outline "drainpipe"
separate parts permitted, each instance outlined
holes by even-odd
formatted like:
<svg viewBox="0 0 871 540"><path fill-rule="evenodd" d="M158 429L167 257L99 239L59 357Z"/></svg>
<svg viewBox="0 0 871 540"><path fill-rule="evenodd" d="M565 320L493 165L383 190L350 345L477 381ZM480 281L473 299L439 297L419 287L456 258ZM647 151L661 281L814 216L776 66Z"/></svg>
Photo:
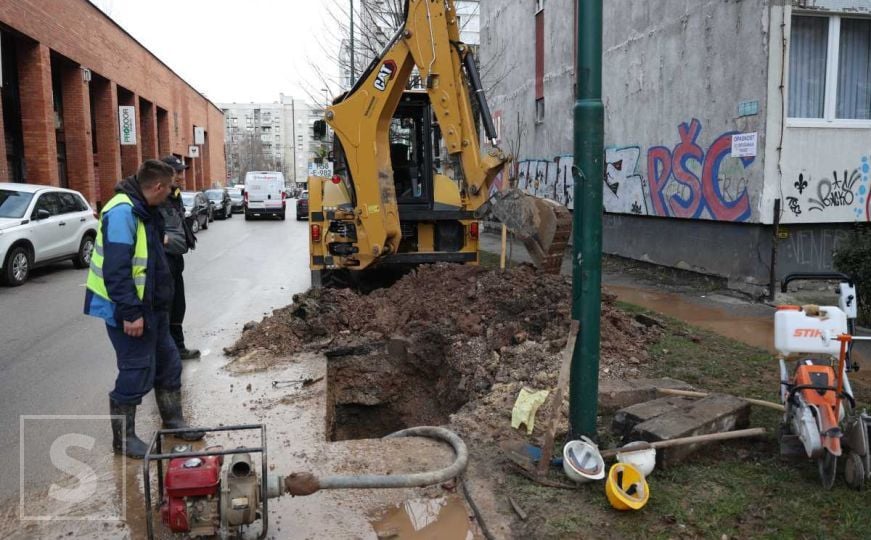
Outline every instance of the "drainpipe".
<svg viewBox="0 0 871 540"><path fill-rule="evenodd" d="M573 289L572 315L580 324L580 333L573 352L570 382L570 439L583 436L596 437L596 429L600 342L602 231L604 162L604 109L602 99L602 0L579 0L577 13L578 45L576 72L576 100L574 110L574 168L573 259L572 263Z"/></svg>
<svg viewBox="0 0 871 540"><path fill-rule="evenodd" d="M772 235L772 247L770 264L769 287L768 301L774 301L776 292L776 268L778 248L778 237L781 214L781 199L777 198L774 202L773 230Z"/></svg>

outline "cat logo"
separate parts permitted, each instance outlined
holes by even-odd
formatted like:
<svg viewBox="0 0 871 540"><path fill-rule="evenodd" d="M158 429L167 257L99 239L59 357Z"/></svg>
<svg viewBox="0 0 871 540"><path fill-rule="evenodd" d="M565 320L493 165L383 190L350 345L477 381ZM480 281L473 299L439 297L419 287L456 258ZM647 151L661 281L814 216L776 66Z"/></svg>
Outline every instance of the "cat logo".
<svg viewBox="0 0 871 540"><path fill-rule="evenodd" d="M376 89L383 92L386 88L387 84L393 77L397 68L396 63L392 60L386 60L381 66L375 80L374 85Z"/></svg>
<svg viewBox="0 0 871 540"><path fill-rule="evenodd" d="M794 337L801 338L817 338L822 337L822 332L818 329L796 329L794 332Z"/></svg>

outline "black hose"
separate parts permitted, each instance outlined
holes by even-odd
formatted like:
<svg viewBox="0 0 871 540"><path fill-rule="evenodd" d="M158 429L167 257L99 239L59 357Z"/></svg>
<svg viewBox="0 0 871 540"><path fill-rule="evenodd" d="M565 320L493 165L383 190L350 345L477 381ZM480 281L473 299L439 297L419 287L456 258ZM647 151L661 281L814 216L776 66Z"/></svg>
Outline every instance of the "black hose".
<svg viewBox="0 0 871 540"><path fill-rule="evenodd" d="M486 135L491 141L496 139L497 135L488 104L485 95L481 80L474 57L471 51L467 51L462 57L462 61L468 75L470 84L474 94L475 99L477 100Z"/></svg>

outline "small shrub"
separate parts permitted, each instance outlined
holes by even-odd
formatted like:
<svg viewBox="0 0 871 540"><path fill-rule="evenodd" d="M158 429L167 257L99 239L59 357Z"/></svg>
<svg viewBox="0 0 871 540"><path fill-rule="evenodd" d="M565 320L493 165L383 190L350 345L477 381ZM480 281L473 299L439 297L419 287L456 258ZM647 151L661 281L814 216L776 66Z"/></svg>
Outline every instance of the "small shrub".
<svg viewBox="0 0 871 540"><path fill-rule="evenodd" d="M867 226L860 226L853 233L848 242L842 242L834 254L834 264L836 269L852 277L855 281L859 298L859 309L858 324L865 326L871 326L871 229Z"/></svg>

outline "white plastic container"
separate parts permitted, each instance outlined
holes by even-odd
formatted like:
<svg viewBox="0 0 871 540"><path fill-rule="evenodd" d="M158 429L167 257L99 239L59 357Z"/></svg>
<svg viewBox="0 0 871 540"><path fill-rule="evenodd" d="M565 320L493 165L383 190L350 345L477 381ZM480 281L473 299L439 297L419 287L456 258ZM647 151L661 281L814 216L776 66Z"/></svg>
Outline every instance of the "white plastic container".
<svg viewBox="0 0 871 540"><path fill-rule="evenodd" d="M780 354L785 356L795 353L825 354L835 356L840 353L840 342L835 338L839 335L847 332L847 321L845 313L837 307L831 306L819 306L819 315L810 315L802 308L795 306L780 306L775 315L775 348Z"/></svg>

